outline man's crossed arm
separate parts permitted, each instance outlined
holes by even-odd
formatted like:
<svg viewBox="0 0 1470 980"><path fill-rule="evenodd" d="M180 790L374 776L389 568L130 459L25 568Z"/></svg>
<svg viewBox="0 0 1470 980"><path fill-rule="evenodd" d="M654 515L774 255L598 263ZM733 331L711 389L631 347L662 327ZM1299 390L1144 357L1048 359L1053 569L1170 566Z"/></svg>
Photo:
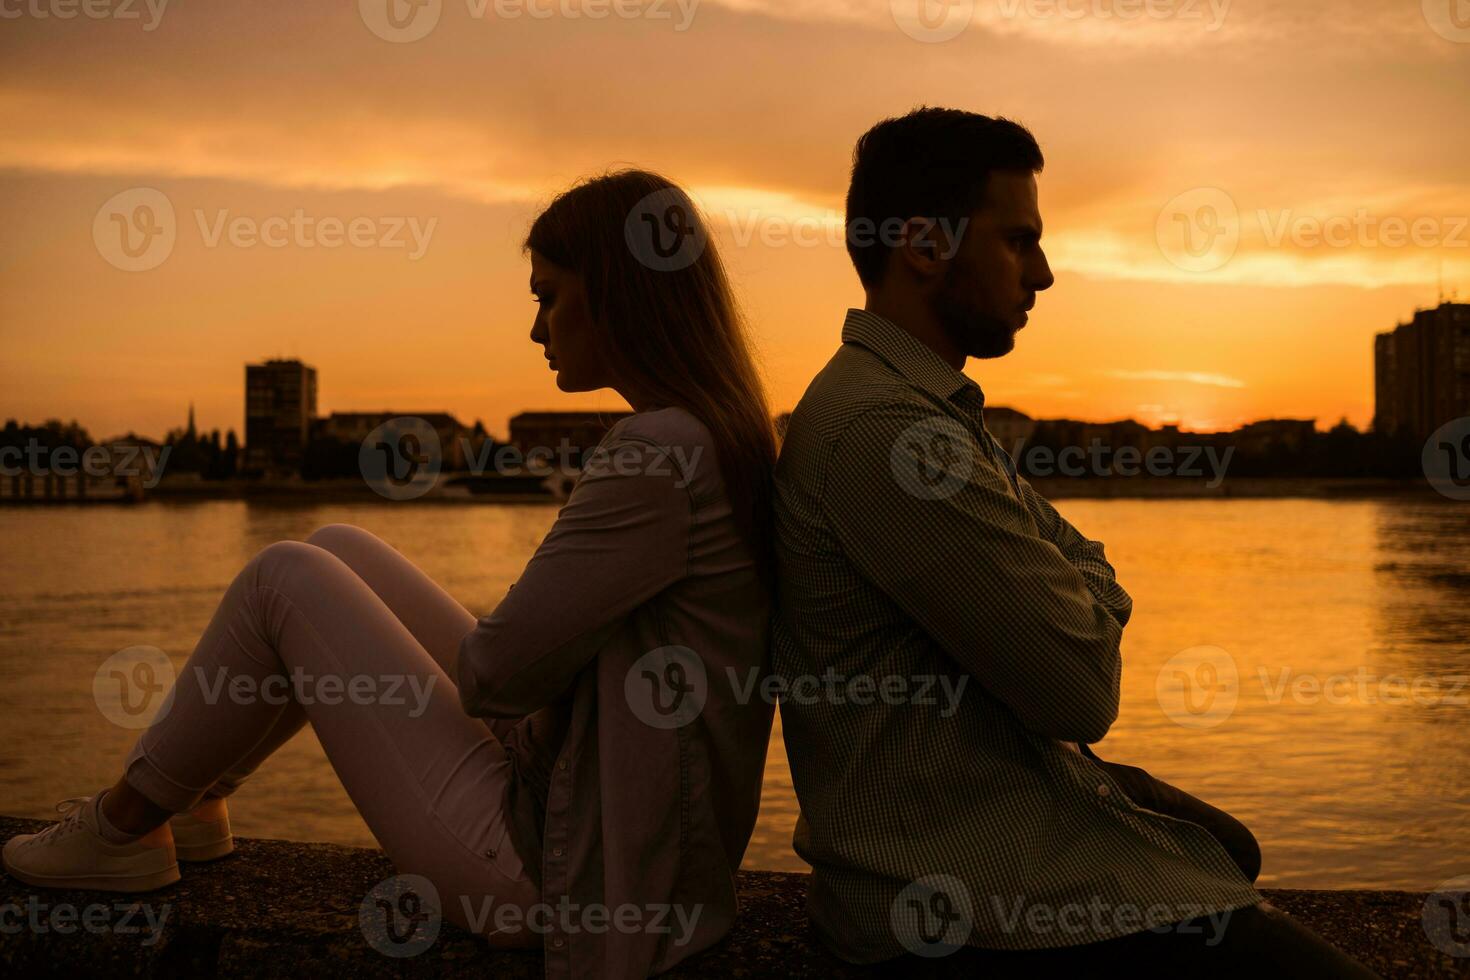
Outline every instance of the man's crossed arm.
<svg viewBox="0 0 1470 980"><path fill-rule="evenodd" d="M941 459L928 455L910 432L936 420L935 409L918 404L895 403L876 406L848 424L836 441L821 500L829 527L857 569L905 610L948 654L1007 706L1029 730L1065 741L1099 742L1117 716L1121 676L1120 639L1132 603L1116 583L1099 545L1081 536L1037 495L1037 515L1013 493L1007 474L967 452ZM898 477L907 468L927 479L906 482ZM916 486L939 488L942 492L913 492Z"/></svg>

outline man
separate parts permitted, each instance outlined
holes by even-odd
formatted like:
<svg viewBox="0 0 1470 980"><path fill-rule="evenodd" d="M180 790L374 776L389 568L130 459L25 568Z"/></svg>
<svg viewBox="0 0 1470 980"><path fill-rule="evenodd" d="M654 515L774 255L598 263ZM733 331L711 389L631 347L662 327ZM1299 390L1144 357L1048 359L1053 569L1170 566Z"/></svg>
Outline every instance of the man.
<svg viewBox="0 0 1470 980"><path fill-rule="evenodd" d="M1260 865L1255 839L1237 820L1134 767L1103 762L1090 750L1117 717L1121 675L1120 642L1132 605L1098 543L1083 536L1024 480L984 426L982 389L961 372L967 360L1009 353L1039 294L1054 282L1043 250L1036 178L1044 159L1031 133L1013 122L955 110L926 108L878 124L857 143L847 205L848 249L866 293L865 308L847 312L840 349L811 384L792 416L777 470L778 611L774 626L774 669L792 691L780 704L785 740L801 809L793 846L814 867L807 907L818 933L842 958L860 964L964 951L987 970L1152 965L1227 975L1253 964L1289 965L1296 976L1373 975L1268 904L1252 886ZM798 680L828 677L825 696Z"/></svg>

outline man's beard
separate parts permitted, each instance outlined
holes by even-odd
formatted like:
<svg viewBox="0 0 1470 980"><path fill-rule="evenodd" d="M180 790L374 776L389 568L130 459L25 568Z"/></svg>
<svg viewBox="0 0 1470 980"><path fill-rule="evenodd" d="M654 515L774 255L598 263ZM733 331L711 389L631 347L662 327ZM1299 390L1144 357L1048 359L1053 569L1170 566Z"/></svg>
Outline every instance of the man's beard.
<svg viewBox="0 0 1470 980"><path fill-rule="evenodd" d="M966 299L959 285L960 269L951 262L940 288L931 300L931 310L951 343L968 356L983 359L1003 356L1014 348L1016 328L1011 324L988 313Z"/></svg>

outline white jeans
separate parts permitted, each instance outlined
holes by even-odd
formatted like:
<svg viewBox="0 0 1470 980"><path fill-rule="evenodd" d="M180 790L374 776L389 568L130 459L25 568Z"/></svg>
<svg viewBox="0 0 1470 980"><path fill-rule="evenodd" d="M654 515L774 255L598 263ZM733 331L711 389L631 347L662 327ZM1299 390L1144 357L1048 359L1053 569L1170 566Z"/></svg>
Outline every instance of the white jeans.
<svg viewBox="0 0 1470 980"><path fill-rule="evenodd" d="M165 809L178 813L193 808L206 792L224 797L309 720L351 799L399 873L423 875L436 885L445 918L469 929L468 914L510 903L525 909L541 899L509 840L503 802L510 766L500 741L515 720L484 721L464 714L453 679L460 639L475 626L475 617L403 556L370 533L349 525L332 525L316 531L306 542L282 541L262 549L233 580L153 725L143 732L124 764L128 784ZM494 933L494 915L484 919L483 932L495 946L539 945L533 932Z"/></svg>

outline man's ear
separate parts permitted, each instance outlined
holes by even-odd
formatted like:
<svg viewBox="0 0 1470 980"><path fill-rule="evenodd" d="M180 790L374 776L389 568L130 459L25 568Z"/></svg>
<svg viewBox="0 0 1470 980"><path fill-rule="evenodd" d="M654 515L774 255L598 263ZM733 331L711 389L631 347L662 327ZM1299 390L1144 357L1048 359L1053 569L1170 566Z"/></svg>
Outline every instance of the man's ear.
<svg viewBox="0 0 1470 980"><path fill-rule="evenodd" d="M927 281L940 277L943 273L946 260L953 256L953 244L946 239L941 224L932 217L913 217L905 220L898 233L893 250L898 261L903 263L912 275L921 281Z"/></svg>

